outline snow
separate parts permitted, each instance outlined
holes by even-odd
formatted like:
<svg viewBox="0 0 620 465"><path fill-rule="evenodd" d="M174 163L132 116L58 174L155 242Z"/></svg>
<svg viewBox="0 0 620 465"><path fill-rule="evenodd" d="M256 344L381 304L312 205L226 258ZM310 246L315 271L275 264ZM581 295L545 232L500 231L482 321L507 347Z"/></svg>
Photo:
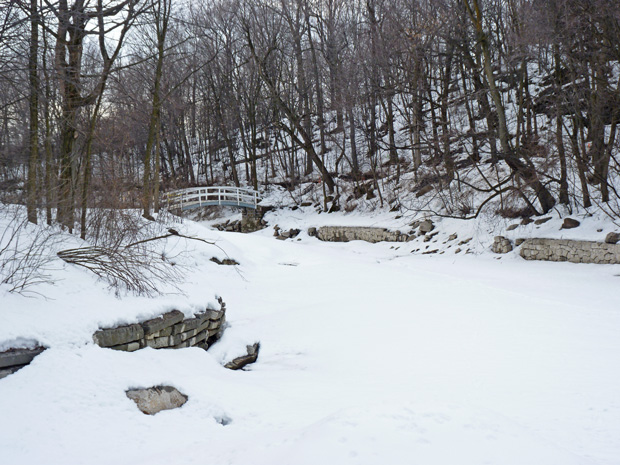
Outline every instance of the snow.
<svg viewBox="0 0 620 465"><path fill-rule="evenodd" d="M267 217L271 227L253 234L223 233L190 221L174 226L183 233L215 242L223 250L202 242L171 238L169 250L188 249L178 260L189 271L179 293L150 298L127 295L120 298L83 270L58 262L53 273L55 283L37 288L47 299L0 293L0 347L38 343L50 347L25 368L0 381L0 450L3 464L283 464L493 464L579 464L618 465L620 461L620 343L619 266L524 261L514 253L501 258L487 251L493 236L518 220L440 221L434 245L447 253L431 256L410 252L425 245L420 239L404 244L324 243L305 234L306 227L327 224L370 225L401 229L415 218L386 215L319 214L311 208L276 210ZM219 294L227 304L228 326L221 341L207 352L195 348L124 353L94 346L91 337L96 328L142 320L175 307L188 315L215 302ZM183 407L147 417L125 395L125 389L170 384L190 398ZM522 226L506 234L572 237L599 240L614 226L603 218L577 217L583 224L575 230L559 230L564 212L554 212L548 224ZM258 362L236 373L221 366L257 340L262 344ZM460 240L475 236L470 255L454 255L445 238L456 231ZM273 226L301 228L300 240L277 241L272 236ZM240 266L218 266L208 258L225 255L238 260Z"/></svg>

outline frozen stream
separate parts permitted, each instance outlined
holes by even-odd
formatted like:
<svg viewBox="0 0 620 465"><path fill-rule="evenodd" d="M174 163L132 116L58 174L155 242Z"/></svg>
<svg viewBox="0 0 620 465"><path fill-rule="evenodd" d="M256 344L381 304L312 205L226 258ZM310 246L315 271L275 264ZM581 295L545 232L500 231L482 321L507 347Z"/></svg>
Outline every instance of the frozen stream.
<svg viewBox="0 0 620 465"><path fill-rule="evenodd" d="M299 242L273 240L267 233L248 235L222 233L217 236L223 249L242 264L236 268L207 263L208 250L193 255L201 269L184 286L189 306L211 288L227 301L229 328L221 342L208 352L197 349L120 353L86 344L92 327L112 321L130 320L159 310L145 298L113 299L101 286L85 285L89 277L74 271L76 279L56 286L44 311L31 300L6 297L0 320L0 341L19 335L47 341L52 347L26 368L0 382L0 462L4 464L202 464L277 465L318 464L523 465L620 464L620 282L620 267L526 262L517 257L495 260L491 255L450 257L401 255L388 244L329 244L306 238ZM190 397L182 408L146 417L124 395L125 389L170 383ZM261 340L260 360L247 371L231 372L219 364L241 353L247 343ZM75 330L61 330L58 321L77 319ZM215 233L191 226L206 237Z"/></svg>

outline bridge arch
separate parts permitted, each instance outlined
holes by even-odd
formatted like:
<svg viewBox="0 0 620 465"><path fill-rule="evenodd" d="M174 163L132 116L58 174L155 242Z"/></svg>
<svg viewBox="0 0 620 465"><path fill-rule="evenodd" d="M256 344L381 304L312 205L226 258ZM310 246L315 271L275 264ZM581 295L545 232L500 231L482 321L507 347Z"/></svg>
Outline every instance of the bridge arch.
<svg viewBox="0 0 620 465"><path fill-rule="evenodd" d="M259 192L249 188L243 188L223 186L212 186L208 187L196 187L169 191L163 195L169 210L188 210L208 206L227 206L254 209L258 209L258 204L261 200Z"/></svg>

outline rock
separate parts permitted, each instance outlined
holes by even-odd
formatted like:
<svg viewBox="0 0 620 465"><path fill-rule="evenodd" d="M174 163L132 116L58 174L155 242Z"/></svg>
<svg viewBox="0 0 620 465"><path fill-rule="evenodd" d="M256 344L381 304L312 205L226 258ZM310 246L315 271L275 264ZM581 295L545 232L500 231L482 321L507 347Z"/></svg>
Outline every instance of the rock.
<svg viewBox="0 0 620 465"><path fill-rule="evenodd" d="M179 408L187 402L188 397L180 392L175 388L171 386L156 386L151 388L141 389L132 389L126 391L127 397L134 401L142 412L149 415L153 415L163 410Z"/></svg>
<svg viewBox="0 0 620 465"><path fill-rule="evenodd" d="M427 185L418 190L417 194L416 192L416 197L418 198L432 191L433 190L433 186L429 184L430 185Z"/></svg>
<svg viewBox="0 0 620 465"><path fill-rule="evenodd" d="M116 350L128 352L132 352L144 347L140 341L133 341L135 342L131 342L124 344L123 344L107 347L114 350Z"/></svg>
<svg viewBox="0 0 620 465"><path fill-rule="evenodd" d="M456 240L458 236L457 233L454 233L449 236L447 240L450 241Z"/></svg>
<svg viewBox="0 0 620 465"><path fill-rule="evenodd" d="M144 337L144 332L143 327L139 324L133 324L131 325L108 329L99 330L93 335L93 339L96 344L102 347L106 347L117 346L140 340Z"/></svg>
<svg viewBox="0 0 620 465"><path fill-rule="evenodd" d="M505 229L508 231L511 231L517 229L519 226L519 224L513 224L509 226Z"/></svg>
<svg viewBox="0 0 620 465"><path fill-rule="evenodd" d="M494 242L491 248L494 253L502 254L507 253L513 250L511 242L506 238L502 236L497 236L494 238Z"/></svg>
<svg viewBox="0 0 620 465"><path fill-rule="evenodd" d="M533 223L531 222L535 222L533 220L527 217L520 222L520 225L524 226Z"/></svg>
<svg viewBox="0 0 620 465"><path fill-rule="evenodd" d="M423 241L425 242L429 242L440 232L438 231L435 232L431 234L428 234L425 236Z"/></svg>
<svg viewBox="0 0 620 465"><path fill-rule="evenodd" d="M612 232L611 232L606 236L605 241L605 243L611 244L615 244L619 242L620 240L620 233Z"/></svg>
<svg viewBox="0 0 620 465"><path fill-rule="evenodd" d="M456 254L460 253L462 250L461 248L457 248L454 252Z"/></svg>
<svg viewBox="0 0 620 465"><path fill-rule="evenodd" d="M467 239L459 242L458 244L459 246L464 245L470 242L473 238L471 238L471 237Z"/></svg>
<svg viewBox="0 0 620 465"><path fill-rule="evenodd" d="M519 238L515 240L515 246L519 246L524 243L526 239L522 238Z"/></svg>
<svg viewBox="0 0 620 465"><path fill-rule="evenodd" d="M314 237L318 236L317 235L317 228L315 227L310 227L307 232L309 236Z"/></svg>
<svg viewBox="0 0 620 465"><path fill-rule="evenodd" d="M256 344L246 346L247 351L247 355L242 356L234 359L226 364L224 367L233 370L237 370L241 369L247 365L256 362L258 355L260 347L260 343L254 343Z"/></svg>
<svg viewBox="0 0 620 465"><path fill-rule="evenodd" d="M2 379L18 371L22 368L23 368L28 365L19 365L15 366L6 368L0 368L0 379Z"/></svg>
<svg viewBox="0 0 620 465"><path fill-rule="evenodd" d="M180 322L184 319L184 314L177 310L173 310L166 313L160 317L146 321L141 324L145 335L153 334L160 331L165 328L169 327Z"/></svg>
<svg viewBox="0 0 620 465"><path fill-rule="evenodd" d="M300 229L290 229L288 232L288 234L290 238L294 238L298 236L301 231Z"/></svg>
<svg viewBox="0 0 620 465"><path fill-rule="evenodd" d="M421 222L419 227L419 231L424 234L428 233L434 229L434 225L432 221L427 219Z"/></svg>
<svg viewBox="0 0 620 465"><path fill-rule="evenodd" d="M553 218L549 217L545 217L547 218L541 218L534 221L535 225L541 225L551 220Z"/></svg>
<svg viewBox="0 0 620 465"><path fill-rule="evenodd" d="M219 265L240 265L238 264L240 263L235 260L230 258L226 258L220 261L217 257L213 257L209 260Z"/></svg>
<svg viewBox="0 0 620 465"><path fill-rule="evenodd" d="M570 229L578 227L580 224L580 222L574 219L570 218L565 218L561 227L561 229Z"/></svg>
<svg viewBox="0 0 620 465"><path fill-rule="evenodd" d="M308 207L312 206L312 202L306 201L307 202L303 202L299 205L302 207Z"/></svg>
<svg viewBox="0 0 620 465"><path fill-rule="evenodd" d="M4 352L0 352L0 368L10 367L18 365L22 365L23 366L29 364L33 359L36 356L43 352L46 348L38 348L34 349L10 349Z"/></svg>

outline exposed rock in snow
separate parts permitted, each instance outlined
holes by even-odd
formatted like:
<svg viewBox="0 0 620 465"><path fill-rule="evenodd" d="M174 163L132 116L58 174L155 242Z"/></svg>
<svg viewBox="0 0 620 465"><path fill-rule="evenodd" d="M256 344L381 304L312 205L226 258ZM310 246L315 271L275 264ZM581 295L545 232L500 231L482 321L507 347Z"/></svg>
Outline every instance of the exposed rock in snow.
<svg viewBox="0 0 620 465"><path fill-rule="evenodd" d="M175 388L171 386L156 386L151 388L141 389L133 389L126 391L126 396L134 401L142 412L149 415L153 415L163 410L175 409L184 405L188 399L186 395L180 392Z"/></svg>

